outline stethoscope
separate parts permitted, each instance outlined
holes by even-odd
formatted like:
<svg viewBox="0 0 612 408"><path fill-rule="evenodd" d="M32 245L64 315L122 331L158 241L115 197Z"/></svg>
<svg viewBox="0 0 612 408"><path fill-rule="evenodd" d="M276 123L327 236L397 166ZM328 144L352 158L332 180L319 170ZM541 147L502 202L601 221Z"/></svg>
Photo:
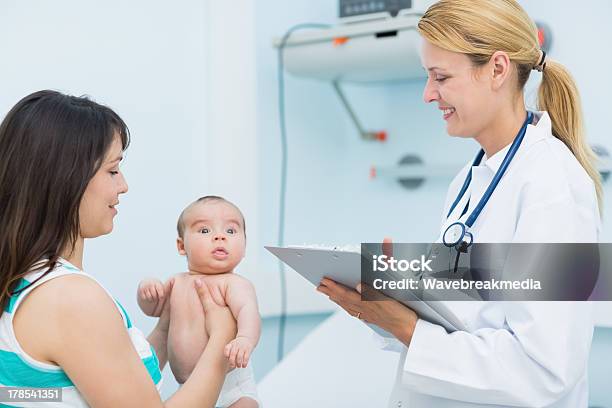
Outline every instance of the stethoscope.
<svg viewBox="0 0 612 408"><path fill-rule="evenodd" d="M527 127L531 122L533 118L533 113L528 111L526 120L517 135L503 161L483 196L468 218L465 223L458 221L448 226L443 235L443 240L444 245L450 248L456 248L458 252L466 252L473 242L473 235L469 230L474 224L490 198L520 146L526 133ZM450 209L447 215L448 219L466 192L471 182L472 176L471 168L456 199ZM472 167L480 165L485 151L481 149L473 162ZM459 218L461 218L467 211L469 204L469 199L467 204Z"/></svg>

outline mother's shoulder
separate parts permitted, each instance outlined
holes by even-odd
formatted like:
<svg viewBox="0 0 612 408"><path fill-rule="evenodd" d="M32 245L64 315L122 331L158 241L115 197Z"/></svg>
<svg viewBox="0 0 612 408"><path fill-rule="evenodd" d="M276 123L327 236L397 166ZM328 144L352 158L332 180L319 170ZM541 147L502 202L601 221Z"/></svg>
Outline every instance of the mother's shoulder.
<svg viewBox="0 0 612 408"><path fill-rule="evenodd" d="M21 306L16 310L13 323L16 336L23 349L35 358L44 361L57 361L53 358L59 350L69 344L74 337L71 333L80 333L81 337L92 333L92 325L105 330L118 330L123 324L122 319L113 300L102 286L91 277L81 274L70 274L55 277L34 288L22 302Z"/></svg>
<svg viewBox="0 0 612 408"><path fill-rule="evenodd" d="M89 276L84 274L67 274L52 278L33 289L27 298L36 299L47 300L53 303L62 304L69 304L83 300L87 300L94 299L98 297L110 297L105 290L96 280Z"/></svg>

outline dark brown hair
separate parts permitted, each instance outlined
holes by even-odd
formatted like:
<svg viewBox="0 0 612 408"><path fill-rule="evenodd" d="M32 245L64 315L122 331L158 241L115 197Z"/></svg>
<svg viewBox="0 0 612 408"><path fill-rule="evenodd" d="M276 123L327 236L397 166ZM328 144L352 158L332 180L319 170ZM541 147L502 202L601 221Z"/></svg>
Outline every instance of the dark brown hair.
<svg viewBox="0 0 612 408"><path fill-rule="evenodd" d="M54 269L63 250L69 249L73 250L79 235L79 206L87 185L99 168L117 133L121 139L124 151L129 144L129 131L125 123L114 111L87 98L66 95L54 91L44 90L26 96L11 109L0 125L0 307L4 307L9 298L23 289L13 292L17 284L28 272L46 270L45 274Z"/></svg>

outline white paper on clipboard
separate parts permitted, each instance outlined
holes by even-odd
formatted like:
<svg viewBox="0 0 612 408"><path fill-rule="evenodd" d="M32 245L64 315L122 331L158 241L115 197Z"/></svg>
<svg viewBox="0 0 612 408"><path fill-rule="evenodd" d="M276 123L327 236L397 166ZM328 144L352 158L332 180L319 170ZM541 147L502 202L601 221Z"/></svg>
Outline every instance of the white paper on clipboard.
<svg viewBox="0 0 612 408"><path fill-rule="evenodd" d="M340 251L331 249L288 247L284 248L280 247L265 246L266 249L314 285L318 286L323 277L327 277L348 287L355 288L357 284L361 282L361 254L357 252ZM405 291L403 299L396 299L416 312L419 318L444 327L449 332L468 330L463 323L442 301L423 301L409 291ZM383 337L394 338L391 334L375 325L366 323L370 328Z"/></svg>

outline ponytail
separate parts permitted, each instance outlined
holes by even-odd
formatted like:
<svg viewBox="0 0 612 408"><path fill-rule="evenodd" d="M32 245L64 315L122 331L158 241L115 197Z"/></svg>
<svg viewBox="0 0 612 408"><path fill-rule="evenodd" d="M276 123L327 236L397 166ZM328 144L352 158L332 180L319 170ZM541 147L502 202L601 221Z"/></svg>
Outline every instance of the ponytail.
<svg viewBox="0 0 612 408"><path fill-rule="evenodd" d="M593 181L597 196L600 214L603 208L603 195L601 177L596 167L597 157L586 140L583 117L579 93L571 74L561 64L547 59L543 75L542 81L538 91L538 110L547 111L551 119L553 135L563 142L571 151Z"/></svg>

